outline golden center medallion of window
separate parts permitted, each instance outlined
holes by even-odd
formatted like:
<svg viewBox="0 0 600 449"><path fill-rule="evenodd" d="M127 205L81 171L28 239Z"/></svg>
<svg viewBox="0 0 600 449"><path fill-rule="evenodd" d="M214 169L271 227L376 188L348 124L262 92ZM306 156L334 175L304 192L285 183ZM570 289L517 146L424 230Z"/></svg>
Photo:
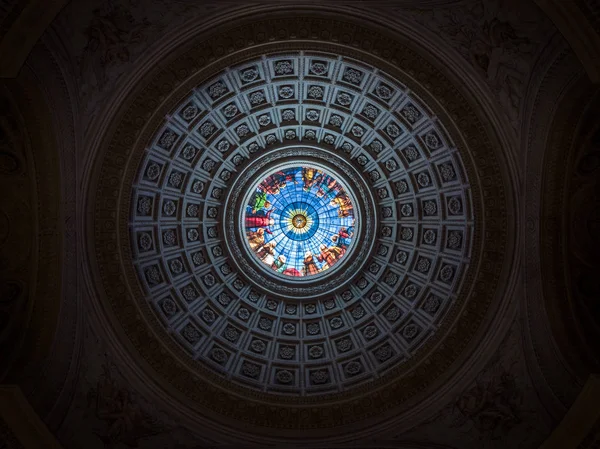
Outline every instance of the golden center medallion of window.
<svg viewBox="0 0 600 449"><path fill-rule="evenodd" d="M293 226L298 229L300 229L304 228L307 224L307 219L305 215L301 214L298 214L293 217L292 222Z"/></svg>

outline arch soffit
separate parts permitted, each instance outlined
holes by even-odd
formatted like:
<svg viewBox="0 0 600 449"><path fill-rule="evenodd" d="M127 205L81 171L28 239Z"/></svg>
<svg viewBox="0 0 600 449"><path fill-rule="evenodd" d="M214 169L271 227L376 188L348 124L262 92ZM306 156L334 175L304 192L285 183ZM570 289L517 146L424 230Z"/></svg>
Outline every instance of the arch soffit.
<svg viewBox="0 0 600 449"><path fill-rule="evenodd" d="M549 48L545 60L545 67L540 67L538 84L530 92L522 142L525 161L524 218L522 223L524 243L525 299L521 306L526 352L529 370L548 411L558 418L562 416L579 392L589 373L576 359L565 335L568 316L562 312L567 292L564 288L562 268L551 272L550 267L562 257L564 240L558 237L563 226L566 189L569 182L569 169L577 158L577 140L582 118L593 100L597 88L591 84L571 49L562 40Z"/></svg>

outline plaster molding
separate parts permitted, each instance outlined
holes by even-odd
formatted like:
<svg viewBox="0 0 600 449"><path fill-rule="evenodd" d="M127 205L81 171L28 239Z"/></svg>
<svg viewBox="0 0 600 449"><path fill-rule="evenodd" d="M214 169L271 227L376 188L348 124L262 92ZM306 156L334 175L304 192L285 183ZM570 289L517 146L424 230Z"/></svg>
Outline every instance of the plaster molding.
<svg viewBox="0 0 600 449"><path fill-rule="evenodd" d="M54 41L46 36L45 40L35 45L22 73L30 73L29 83L38 82L51 111L50 118L54 132L53 137L47 137L46 141L53 139L58 155L60 178L60 212L61 230L63 234L61 251L62 279L60 316L50 355L44 368L41 373L47 381L51 380L55 389L52 393L54 401L45 412L49 427L54 428L59 425L70 402L79 361L83 315L78 277L77 220L76 200L77 192L76 168L79 137L76 130L77 124L75 118L77 107L74 100L73 87L69 82L70 76L67 69L57 56L58 51Z"/></svg>
<svg viewBox="0 0 600 449"><path fill-rule="evenodd" d="M551 177L553 160L559 152L567 154L581 109L581 101L586 95L587 84L582 81L580 67L570 49L557 46L552 65L546 73L534 96L530 97L530 122L527 134L527 165L525 214L522 231L526 233L525 248L525 284L527 301L523 305L523 314L526 344L530 370L536 385L544 394L539 395L546 401L546 408L555 417L561 417L581 387L576 374L558 350L553 333L553 327L548 319L546 282L542 277L542 259L544 252L540 239L544 229L557 225L547 222L552 219L543 212L542 194L547 197L550 193L545 183ZM573 387L565 390L565 386Z"/></svg>
<svg viewBox="0 0 600 449"><path fill-rule="evenodd" d="M0 70L0 78L15 78L18 74L36 43L59 12L67 2L67 0L22 0L26 4L19 14L14 20L5 34L1 36L0 43L0 59L2 63Z"/></svg>
<svg viewBox="0 0 600 449"><path fill-rule="evenodd" d="M28 402L18 385L9 385L5 384L0 386L0 420L6 423L8 427L21 445L22 449L37 449L41 447L51 449L62 449L62 447L55 438Z"/></svg>
<svg viewBox="0 0 600 449"><path fill-rule="evenodd" d="M574 51L585 68L586 72L592 83L596 84L600 83L600 48L600 36L595 30L593 25L581 9L576 1L552 0L535 0L536 4L548 15L568 41Z"/></svg>
<svg viewBox="0 0 600 449"><path fill-rule="evenodd" d="M596 374L591 374L577 398L560 423L554 430L548 439L541 445L539 449L578 449L591 448L595 447L600 437L599 431L600 413L598 406L600 399L600 377Z"/></svg>

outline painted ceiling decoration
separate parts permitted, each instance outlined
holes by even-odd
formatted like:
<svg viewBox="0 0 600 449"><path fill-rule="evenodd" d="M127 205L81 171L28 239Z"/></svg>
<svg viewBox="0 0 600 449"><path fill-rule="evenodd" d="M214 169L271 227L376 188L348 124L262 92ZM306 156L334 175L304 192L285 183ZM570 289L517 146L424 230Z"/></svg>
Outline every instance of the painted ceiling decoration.
<svg viewBox="0 0 600 449"><path fill-rule="evenodd" d="M147 304L177 344L197 362L226 378L249 388L279 394L310 395L344 391L386 375L394 367L408 361L435 332L453 305L470 262L471 242L475 227L469 182L460 155L444 127L421 98L383 71L352 58L329 53L294 52L263 56L229 67L197 86L182 99L148 143L132 188L130 237L134 250L133 259Z"/></svg>

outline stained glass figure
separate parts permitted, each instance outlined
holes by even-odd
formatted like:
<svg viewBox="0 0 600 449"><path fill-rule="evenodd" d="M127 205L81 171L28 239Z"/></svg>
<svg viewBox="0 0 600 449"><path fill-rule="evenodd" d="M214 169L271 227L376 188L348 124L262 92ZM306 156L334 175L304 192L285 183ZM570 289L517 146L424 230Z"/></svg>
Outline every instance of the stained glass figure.
<svg viewBox="0 0 600 449"><path fill-rule="evenodd" d="M248 247L261 262L276 272L295 277L306 277L318 274L337 264L345 255L353 240L355 225L354 207L350 197L342 185L332 176L319 169L308 166L297 166L279 170L267 176L255 189L249 200L243 217Z"/></svg>

